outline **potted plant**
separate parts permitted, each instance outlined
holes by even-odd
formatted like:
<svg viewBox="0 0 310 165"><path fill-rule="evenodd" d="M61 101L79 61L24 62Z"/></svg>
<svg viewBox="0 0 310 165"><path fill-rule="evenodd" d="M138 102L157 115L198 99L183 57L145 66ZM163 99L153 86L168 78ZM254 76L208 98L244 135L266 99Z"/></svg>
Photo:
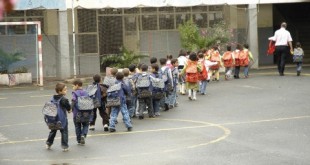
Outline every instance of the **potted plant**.
<svg viewBox="0 0 310 165"><path fill-rule="evenodd" d="M25 59L25 58L23 54L19 52L13 53L8 53L0 49L0 85L6 85L11 86L20 84L25 83L32 83L32 77L31 73L26 73L28 72L27 68L23 67L18 67L11 71L9 69L10 65L11 65L17 62Z"/></svg>

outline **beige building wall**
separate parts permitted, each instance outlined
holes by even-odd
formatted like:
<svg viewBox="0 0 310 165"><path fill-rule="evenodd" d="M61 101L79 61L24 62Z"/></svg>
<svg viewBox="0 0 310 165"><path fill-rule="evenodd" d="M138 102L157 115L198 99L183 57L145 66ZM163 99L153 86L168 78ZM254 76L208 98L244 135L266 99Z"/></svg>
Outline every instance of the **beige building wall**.
<svg viewBox="0 0 310 165"><path fill-rule="evenodd" d="M48 36L49 35L58 35L58 17L57 10L46 10L45 21L46 21L45 24L46 25L44 29Z"/></svg>
<svg viewBox="0 0 310 165"><path fill-rule="evenodd" d="M259 5L258 10L258 27L261 28L268 27L272 27L273 25L273 9L271 4L262 4L264 5Z"/></svg>

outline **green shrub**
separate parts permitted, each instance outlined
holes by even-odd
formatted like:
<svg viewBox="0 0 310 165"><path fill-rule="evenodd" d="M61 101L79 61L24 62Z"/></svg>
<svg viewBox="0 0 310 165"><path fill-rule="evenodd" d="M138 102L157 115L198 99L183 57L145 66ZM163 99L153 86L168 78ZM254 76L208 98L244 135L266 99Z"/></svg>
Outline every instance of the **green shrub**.
<svg viewBox="0 0 310 165"><path fill-rule="evenodd" d="M13 53L8 53L6 52L1 49L0 50L0 73L8 73L8 67L12 64L16 62L20 61L24 59L24 55L23 54L19 52Z"/></svg>

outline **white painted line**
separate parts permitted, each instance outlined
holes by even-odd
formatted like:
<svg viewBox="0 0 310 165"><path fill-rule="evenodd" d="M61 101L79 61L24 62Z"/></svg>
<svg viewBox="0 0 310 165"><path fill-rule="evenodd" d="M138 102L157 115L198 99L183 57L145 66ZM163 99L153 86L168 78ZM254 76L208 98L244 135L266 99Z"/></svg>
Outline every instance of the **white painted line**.
<svg viewBox="0 0 310 165"><path fill-rule="evenodd" d="M15 108L19 108L32 107L41 107L39 106L43 107L43 103L42 105L28 105L14 106L0 106L0 109L4 109Z"/></svg>
<svg viewBox="0 0 310 165"><path fill-rule="evenodd" d="M8 98L0 98L0 100L4 100Z"/></svg>
<svg viewBox="0 0 310 165"><path fill-rule="evenodd" d="M8 141L8 140L1 132L0 134L0 143L3 142Z"/></svg>
<svg viewBox="0 0 310 165"><path fill-rule="evenodd" d="M245 85L241 87L256 89L264 89L262 88L253 86Z"/></svg>
<svg viewBox="0 0 310 165"><path fill-rule="evenodd" d="M54 95L36 95L34 96L30 96L31 98L44 97L50 97Z"/></svg>

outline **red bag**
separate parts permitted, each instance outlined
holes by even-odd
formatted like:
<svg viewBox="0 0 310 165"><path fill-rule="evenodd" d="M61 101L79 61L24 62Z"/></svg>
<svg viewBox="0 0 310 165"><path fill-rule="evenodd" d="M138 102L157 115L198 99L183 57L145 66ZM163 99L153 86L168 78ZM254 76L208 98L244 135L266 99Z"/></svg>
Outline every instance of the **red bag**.
<svg viewBox="0 0 310 165"><path fill-rule="evenodd" d="M202 71L200 72L199 73L198 77L200 81L203 80L207 80L208 76L208 75L205 64L203 63L205 62L201 62L202 67Z"/></svg>
<svg viewBox="0 0 310 165"><path fill-rule="evenodd" d="M275 50L275 42L271 40L269 42L267 53L267 55L273 55Z"/></svg>

